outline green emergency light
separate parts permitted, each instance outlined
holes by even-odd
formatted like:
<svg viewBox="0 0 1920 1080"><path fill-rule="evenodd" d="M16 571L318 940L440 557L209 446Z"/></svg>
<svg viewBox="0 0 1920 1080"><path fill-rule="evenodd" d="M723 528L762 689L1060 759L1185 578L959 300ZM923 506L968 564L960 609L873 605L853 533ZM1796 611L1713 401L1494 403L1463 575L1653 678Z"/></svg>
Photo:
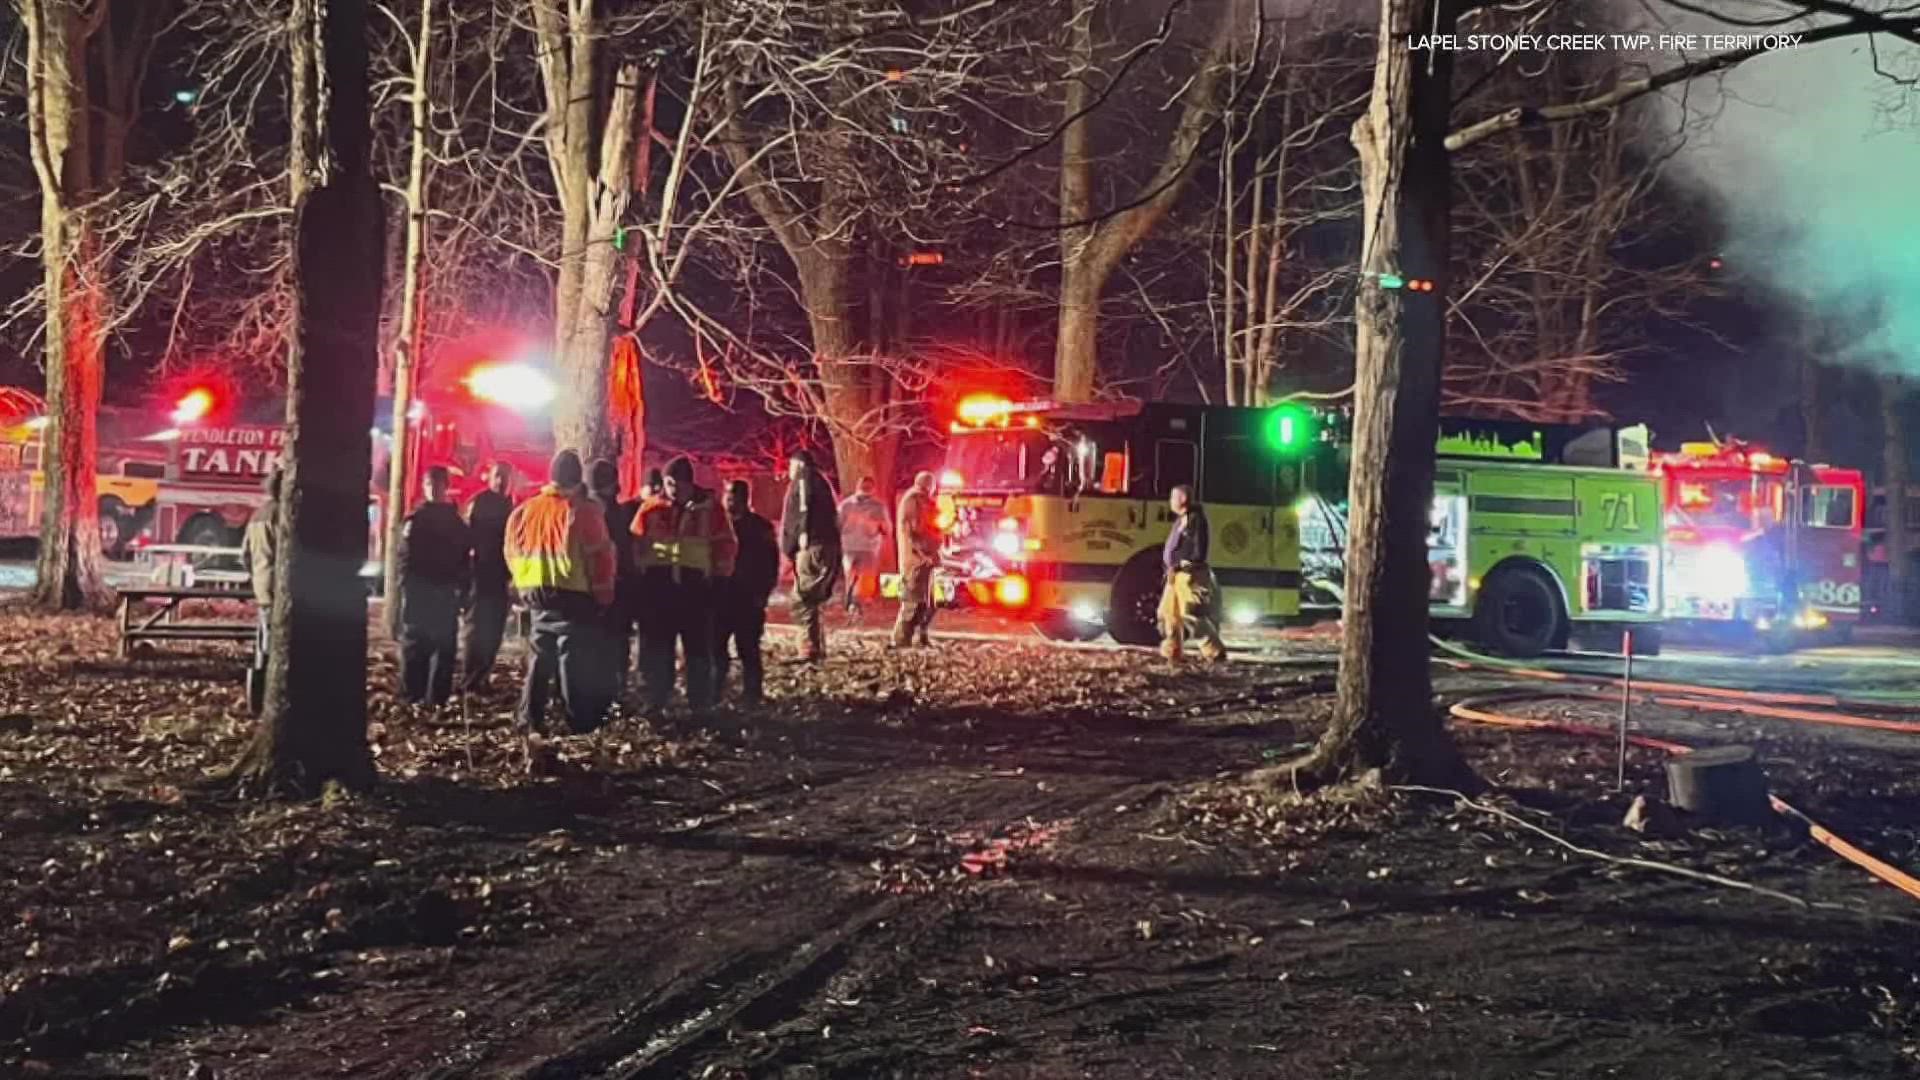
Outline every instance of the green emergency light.
<svg viewBox="0 0 1920 1080"><path fill-rule="evenodd" d="M1267 418L1265 428L1266 439L1270 449L1281 454L1295 454L1304 450L1311 442L1314 432L1314 418L1310 410L1296 405L1282 405L1272 409Z"/></svg>

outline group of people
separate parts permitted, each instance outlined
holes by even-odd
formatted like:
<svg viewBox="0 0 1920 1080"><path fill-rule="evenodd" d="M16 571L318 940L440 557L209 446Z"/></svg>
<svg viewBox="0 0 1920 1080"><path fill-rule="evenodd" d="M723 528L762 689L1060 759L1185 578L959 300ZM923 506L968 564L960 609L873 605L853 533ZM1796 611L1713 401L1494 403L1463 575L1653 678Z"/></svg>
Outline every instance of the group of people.
<svg viewBox="0 0 1920 1080"><path fill-rule="evenodd" d="M634 639L645 706L655 714L669 703L676 685L676 652L684 657L685 696L697 714L726 694L733 654L740 658L743 702L757 705L763 697L762 637L783 557L794 569L793 615L804 636L802 663L826 658L825 612L846 580L841 602L850 613L875 592L885 540L896 540L901 597L890 646L929 646L942 534L931 472L920 472L898 502L891 525L869 477L841 504L807 452L790 455L788 488L778 527L754 511L748 482L734 479L720 502L694 482L692 463L684 457L649 475L637 501L620 501L618 467L603 459L585 469L577 452L555 454L542 490L516 507L512 466L496 462L463 515L451 501L449 470L435 466L423 475L423 500L404 521L400 553L401 683L407 702L437 706L452 698L460 652L466 656L460 686L469 692L485 686L498 654L516 593L528 611L530 657L519 706L521 723L540 730L555 688L574 732L594 731L623 690L633 665ZM1218 587L1208 563L1210 536L1206 515L1183 485L1169 498L1175 522L1163 550L1165 582L1158 613L1165 656L1179 659L1187 636L1197 636L1209 661L1225 658L1214 610ZM267 479L268 502L248 525L243 548L262 615L270 609L276 545L272 507L279 494L279 472ZM466 622L464 649L457 639L462 614Z"/></svg>
<svg viewBox="0 0 1920 1080"><path fill-rule="evenodd" d="M460 614L467 618L463 688L483 686L496 659L514 593L528 610L530 655L519 707L521 723L540 730L555 688L572 731L596 730L627 683L637 637L640 686L648 712L664 710L676 688L676 654L684 658L684 694L693 712L703 713L726 694L734 654L740 660L742 701L752 706L763 698L762 642L767 606L785 557L795 572L793 613L804 634L803 663L826 659L825 611L847 579L843 603L851 610L873 592L885 539L896 537L902 577L901 606L891 642L896 646L928 645L940 540L931 473L919 473L890 523L869 479L842 505L806 451L791 455L787 496L778 528L754 510L750 486L741 479L730 482L721 500L694 482L692 462L682 457L650 476L637 501L619 500L617 467L602 459L585 468L578 453L562 450L551 462L547 484L515 507L511 467L497 463L463 516L449 499L449 475L442 467L424 475L424 501L405 519L400 556L402 690L410 703L441 704L454 693Z"/></svg>

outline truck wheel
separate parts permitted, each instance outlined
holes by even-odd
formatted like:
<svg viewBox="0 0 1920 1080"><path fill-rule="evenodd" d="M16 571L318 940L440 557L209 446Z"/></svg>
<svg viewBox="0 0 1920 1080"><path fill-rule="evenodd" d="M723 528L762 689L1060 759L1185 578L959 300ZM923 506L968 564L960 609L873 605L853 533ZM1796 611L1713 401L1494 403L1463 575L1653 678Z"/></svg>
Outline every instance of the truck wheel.
<svg viewBox="0 0 1920 1080"><path fill-rule="evenodd" d="M1554 586L1540 572L1530 569L1505 569L1493 574L1481 591L1475 613L1475 634L1482 646L1504 655L1516 657L1534 657L1548 651L1560 637L1560 599Z"/></svg>
<svg viewBox="0 0 1920 1080"><path fill-rule="evenodd" d="M209 547L232 547L232 530L218 517L211 514L198 514L189 519L181 529L177 542L183 545Z"/></svg>
<svg viewBox="0 0 1920 1080"><path fill-rule="evenodd" d="M98 521L103 554L109 559L122 560L126 558L127 547L134 533L134 515L118 497L109 495L100 500L98 508Z"/></svg>
<svg viewBox="0 0 1920 1080"><path fill-rule="evenodd" d="M1123 566L1112 587L1107 622L1108 631L1116 642L1127 645L1150 646L1158 644L1160 638L1157 615L1163 578L1158 551L1149 550L1138 553Z"/></svg>

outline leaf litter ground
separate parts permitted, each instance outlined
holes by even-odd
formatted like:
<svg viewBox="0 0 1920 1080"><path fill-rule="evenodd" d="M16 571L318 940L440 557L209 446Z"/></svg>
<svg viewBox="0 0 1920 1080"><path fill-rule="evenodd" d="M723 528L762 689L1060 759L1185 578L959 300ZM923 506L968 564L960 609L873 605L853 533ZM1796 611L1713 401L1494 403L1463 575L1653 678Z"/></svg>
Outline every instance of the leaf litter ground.
<svg viewBox="0 0 1920 1080"><path fill-rule="evenodd" d="M1660 761L1635 752L1626 794L1615 794L1607 749L1547 736L1461 731L1496 805L1587 846L1728 875L1829 905L1818 909L1596 862L1449 800L1363 792L1306 801L1250 791L1246 775L1311 743L1330 708L1324 673L1257 663L1173 669L1147 654L972 641L898 655L850 638L825 668L775 665L768 709L650 725L624 715L598 737L528 744L512 727L508 676L458 710L415 711L393 700L391 663L376 659L372 711L381 785L305 804L241 800L213 781L246 740L236 651L114 661L107 621L0 615L0 843L11 869L0 885L0 1075L83 1077L830 1076L1900 1076L1920 1067L1912 905L1789 833L1700 830L1649 840L1618 827L1632 793L1661 791ZM1776 787L1846 834L1909 866L1919 861L1914 750L1674 713L1642 717L1681 736L1758 743ZM1590 705L1540 703L1537 714L1593 722ZM1448 675L1443 694L1480 685Z"/></svg>

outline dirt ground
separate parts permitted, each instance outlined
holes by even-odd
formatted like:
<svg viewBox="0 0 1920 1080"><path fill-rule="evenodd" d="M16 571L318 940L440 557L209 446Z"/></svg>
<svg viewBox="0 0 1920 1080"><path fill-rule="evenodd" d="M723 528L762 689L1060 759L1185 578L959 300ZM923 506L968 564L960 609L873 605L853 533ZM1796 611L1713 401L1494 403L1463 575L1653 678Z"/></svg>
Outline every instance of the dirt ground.
<svg viewBox="0 0 1920 1080"><path fill-rule="evenodd" d="M1497 790L1482 801L1593 850L1714 872L1810 903L1605 862L1447 797L1400 793L1299 801L1254 792L1248 774L1312 742L1330 706L1326 666L1308 661L1175 669L1145 654L988 641L949 642L931 654L888 654L869 638L848 642L826 668L776 667L766 711L723 714L711 727L621 719L604 735L529 748L509 724L509 678L459 712L416 713L375 692L380 786L303 805L241 800L209 781L243 743L238 650L116 662L104 620L0 618L0 1004L0 1075L78 1077L1394 1077L1878 1077L1920 1073L1920 907L1790 831L1700 830L1655 841L1619 827L1628 799L1664 789L1659 755L1634 751L1627 793L1614 794L1611 750L1574 739L1463 727L1469 757ZM1910 869L1920 862L1920 741L1850 739L1773 722L1645 709L1642 723L1698 743L1734 739L1759 746L1776 790L1851 839ZM1486 690L1485 676L1440 675L1443 698ZM1598 720L1597 705L1541 703L1535 715Z"/></svg>

